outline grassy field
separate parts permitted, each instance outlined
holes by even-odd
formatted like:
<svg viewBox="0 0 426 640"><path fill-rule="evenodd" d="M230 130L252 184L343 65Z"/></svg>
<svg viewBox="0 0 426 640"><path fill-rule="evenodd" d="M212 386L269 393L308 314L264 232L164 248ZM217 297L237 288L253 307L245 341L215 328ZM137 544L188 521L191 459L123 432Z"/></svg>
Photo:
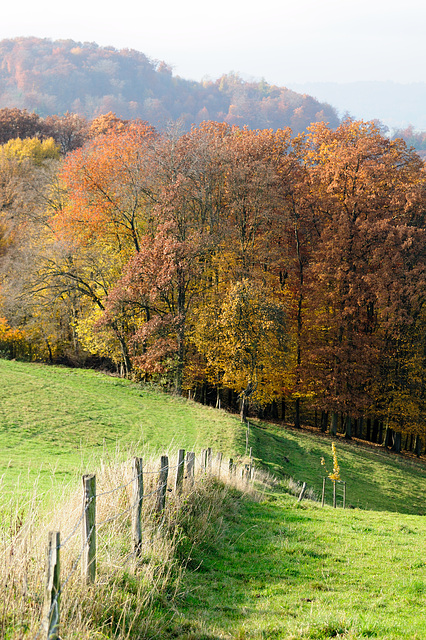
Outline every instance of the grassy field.
<svg viewBox="0 0 426 640"><path fill-rule="evenodd" d="M184 567L178 582L155 600L142 632L131 632L103 623L102 628L84 638L155 638L189 640L326 640L337 637L352 640L368 638L420 640L426 637L426 537L425 508L426 470L424 459L417 463L389 453L383 449L335 439L342 479L346 481L348 510L336 509L306 500L299 504L288 488L286 477L305 482L320 495L324 471L320 462L322 455L331 469L331 438L316 433L251 421L248 442L259 465L272 471L280 480L275 488L266 487L257 501L233 489L217 510L207 536L195 541L180 522L178 528L183 540L177 554ZM26 492L39 477L40 488L67 480L78 481L77 474L92 469L101 456L123 456L147 446L160 453L172 446L199 449L209 446L232 455L245 453L246 431L235 416L95 372L0 361L0 465L5 491L16 491L17 484ZM132 593L126 591L128 582L135 591L135 579L123 574L117 591L125 604L131 601ZM70 629L61 634L65 639L80 637ZM21 629L7 638L27 638ZM103 567L105 581L109 565ZM182 514L189 508L184 500Z"/></svg>
<svg viewBox="0 0 426 640"><path fill-rule="evenodd" d="M419 462L396 455L379 446L347 441L342 437L335 439L342 479L347 485L347 506L380 511L393 511L410 514L426 515L426 503L424 497L426 485L426 467L424 458ZM250 429L250 444L253 450L253 455L263 462L273 473L279 476L289 475L300 481L305 481L321 495L324 470L321 465L321 457L325 458L328 471L332 469L331 438L317 432L299 431L270 424L254 423ZM331 482L327 486L328 501L331 501ZM242 450L242 437L240 431L239 442Z"/></svg>
<svg viewBox="0 0 426 640"><path fill-rule="evenodd" d="M152 450L168 448L172 445L188 449L199 449L208 445L227 453L234 451L238 420L234 417L180 398L175 398L152 389L89 370L81 370L0 360L0 476L4 474L6 486L16 486L18 477L23 490L38 480L42 490L54 477L57 481L72 476L76 471L87 472L99 456L121 449L124 455L131 449L136 450L147 443Z"/></svg>
<svg viewBox="0 0 426 640"><path fill-rule="evenodd" d="M426 620L424 613L426 602L426 526L422 517L380 512L335 509L308 502L296 507L296 499L285 495L276 495L259 504L243 501L236 516L228 518L226 536L203 556L196 557L192 565L199 568L187 574L179 608L180 620L170 627L182 638L191 636L179 635L186 624L200 634L193 637L215 640L220 638L286 640L343 638L347 639L380 638L388 640L413 639L421 640L426 637Z"/></svg>

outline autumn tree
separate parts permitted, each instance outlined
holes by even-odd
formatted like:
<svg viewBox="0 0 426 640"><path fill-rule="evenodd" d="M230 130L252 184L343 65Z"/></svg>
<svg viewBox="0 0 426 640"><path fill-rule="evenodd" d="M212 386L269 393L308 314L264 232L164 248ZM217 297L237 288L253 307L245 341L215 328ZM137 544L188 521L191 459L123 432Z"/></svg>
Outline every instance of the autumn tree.
<svg viewBox="0 0 426 640"><path fill-rule="evenodd" d="M52 202L53 212L52 221L57 241L63 247L62 254L48 268L49 273L62 288L66 283L90 304L83 316L77 319L75 324L82 340L88 348L93 348L94 340L88 339L88 326L92 329L105 305L107 296L121 275L121 270L132 255L140 249L140 240L148 218L153 196L152 190L149 149L155 134L151 127L142 123L135 123L119 133L114 130L99 136L66 157L59 177L65 193L61 205ZM114 320L110 328L115 335L126 374L130 371L131 366L124 333L118 320ZM87 313L93 320L88 322Z"/></svg>
<svg viewBox="0 0 426 640"><path fill-rule="evenodd" d="M223 197L219 167L223 143L228 131L226 126L206 124L181 137L164 137L156 141L152 167L155 177L156 190L155 201L151 209L149 222L134 255L130 260L116 289L109 298L108 317L115 317L118 308L126 307L133 316L139 310L140 327L131 339L133 348L138 345L134 360L140 370L149 374L167 372L172 375L177 393L182 392L187 343L187 326L195 302L209 283L211 258L222 234L221 201Z"/></svg>
<svg viewBox="0 0 426 640"><path fill-rule="evenodd" d="M43 132L45 137L52 137L59 146L62 154L64 155L83 146L87 139L88 135L89 124L83 116L73 113L68 112L63 115L52 115L45 118L43 124Z"/></svg>
<svg viewBox="0 0 426 640"><path fill-rule="evenodd" d="M350 437L350 414L357 416L370 407L374 399L372 383L377 374L380 357L384 357L385 349L380 330L383 325L383 313L392 298L394 309L402 304L411 289L411 298L417 286L424 288L414 268L395 269L395 264L407 264L407 250L413 261L416 252L407 248L419 245L413 239L424 233L409 222L419 206L420 186L423 180L421 160L400 141L391 141L382 136L374 124L348 120L334 132L322 123L311 127L304 151L304 162L308 170L310 187L315 197L315 210L319 232L318 241L310 267L311 273L310 304L312 308L308 343L309 357L304 372L312 380L318 402L334 412L343 412L347 417L347 436ZM408 286L400 288L407 276L410 282Z"/></svg>
<svg viewBox="0 0 426 640"><path fill-rule="evenodd" d="M19 138L38 138L43 137L43 120L38 114L29 112L25 109L19 109L15 107L13 108L4 108L0 109L0 144L3 144L12 139Z"/></svg>
<svg viewBox="0 0 426 640"><path fill-rule="evenodd" d="M249 402L262 406L280 397L283 391L283 381L286 375L288 343L288 332L286 312L281 299L273 290L261 283L246 278L230 285L225 296L217 305L199 308L192 339L197 345L199 351L205 355L208 367L216 374L216 383L236 391L240 398L240 407L241 421L246 419Z"/></svg>

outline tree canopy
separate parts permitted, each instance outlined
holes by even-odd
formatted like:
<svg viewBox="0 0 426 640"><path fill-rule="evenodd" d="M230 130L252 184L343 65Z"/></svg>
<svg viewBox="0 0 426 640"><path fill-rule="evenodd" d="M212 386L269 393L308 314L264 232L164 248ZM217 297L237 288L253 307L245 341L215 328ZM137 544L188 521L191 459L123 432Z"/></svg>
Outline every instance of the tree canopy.
<svg viewBox="0 0 426 640"><path fill-rule="evenodd" d="M1 344L5 354L43 360L113 365L124 375L158 382L180 394L186 392L234 407L238 397L243 419L248 411L284 417L289 405L295 406L294 421L300 426L300 411L320 413L334 431L339 418L350 438L366 423L371 438L379 426L391 433L426 436L425 413L425 175L422 160L401 140L388 140L374 124L347 119L335 129L322 122L311 125L306 132L294 135L290 129L251 129L207 120L185 133L160 133L142 120L124 120L110 113L93 122L82 145L61 154L53 139L17 138L0 146L0 314L2 318Z"/></svg>

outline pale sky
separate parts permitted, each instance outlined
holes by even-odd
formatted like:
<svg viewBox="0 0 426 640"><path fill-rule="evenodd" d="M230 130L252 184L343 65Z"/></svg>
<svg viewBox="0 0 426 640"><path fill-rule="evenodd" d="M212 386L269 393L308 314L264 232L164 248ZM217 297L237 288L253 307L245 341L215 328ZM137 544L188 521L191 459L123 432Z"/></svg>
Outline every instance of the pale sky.
<svg viewBox="0 0 426 640"><path fill-rule="evenodd" d="M144 0L74 0L69 3L50 0L6 0L1 12L0 39L27 36L95 42L102 46L111 45L118 49L129 48L141 51L151 58L163 60L172 66L174 73L188 79L216 78L231 71L240 72L245 79L264 77L269 83L281 85L320 81L349 82L363 80L391 80L397 82L426 82L426 2L422 0L276 0L217 0L209 4L192 0L162 0L156 2Z"/></svg>

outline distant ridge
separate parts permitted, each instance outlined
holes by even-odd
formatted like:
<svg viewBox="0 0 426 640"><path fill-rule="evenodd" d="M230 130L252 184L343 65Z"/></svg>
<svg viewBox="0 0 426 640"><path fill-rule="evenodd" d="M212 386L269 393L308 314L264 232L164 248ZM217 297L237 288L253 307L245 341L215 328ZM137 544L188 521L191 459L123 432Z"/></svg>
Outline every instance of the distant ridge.
<svg viewBox="0 0 426 640"><path fill-rule="evenodd" d="M171 69L166 63L152 60L142 53L131 49L118 50L111 47L101 47L94 43L44 39L30 37L0 40L0 108L13 107L34 111L43 117L72 112L91 118L111 111L123 118L141 118L160 128L169 122L179 120L185 129L204 120L216 120L253 128L283 128L289 126L296 133L306 128L311 122L325 120L333 127L338 125L339 119L334 108L307 95L302 95L284 87L278 87L264 82L245 82L236 73L228 74L214 81L194 82L173 75Z"/></svg>
<svg viewBox="0 0 426 640"><path fill-rule="evenodd" d="M426 131L426 82L406 83L400 83L388 81L358 81L360 82L337 83L329 82L291 83L291 88L297 92L308 93L320 100L326 100L334 105L341 115L347 112L356 119L372 120L377 119L387 126L391 132L396 129L403 129L410 125L419 130Z"/></svg>

